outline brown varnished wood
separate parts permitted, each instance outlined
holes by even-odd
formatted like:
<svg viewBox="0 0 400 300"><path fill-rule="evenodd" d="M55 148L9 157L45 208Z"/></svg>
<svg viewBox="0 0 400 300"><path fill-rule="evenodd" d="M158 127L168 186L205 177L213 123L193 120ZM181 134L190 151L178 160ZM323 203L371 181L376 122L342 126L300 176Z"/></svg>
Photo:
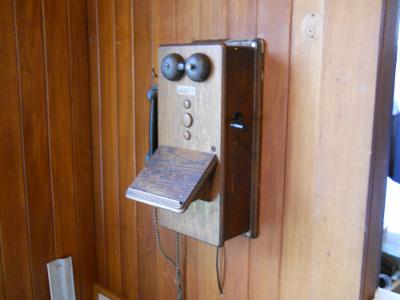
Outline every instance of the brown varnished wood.
<svg viewBox="0 0 400 300"><path fill-rule="evenodd" d="M85 1L77 0L68 0L68 7L69 44L70 58L70 78L72 125L74 164L75 196L77 224L77 242L79 255L75 258L74 263L75 271L79 276L79 281L80 299L89 299L92 294L90 287L97 280L96 271L96 254L94 216L93 187L93 174L91 148L91 127L89 71L88 41L87 38L88 34L87 13Z"/></svg>
<svg viewBox="0 0 400 300"><path fill-rule="evenodd" d="M251 205L251 186L258 183L253 182L251 164L256 158L253 154L252 141L254 126L253 120L255 116L253 112L253 102L248 98L254 91L255 73L250 71L254 66L254 52L248 49L236 49L228 48L226 55L226 76L226 96L225 113L224 131L226 148L224 152L225 177L224 188L224 225L225 239L234 238L225 243L224 258L228 272L224 273L224 285L227 297L237 297L246 299L248 294L248 282L241 279L242 276L248 277L248 267L249 245L250 241L242 237L234 237L245 228L249 228ZM238 111L242 112L245 129L241 130L230 127L234 114Z"/></svg>
<svg viewBox="0 0 400 300"><path fill-rule="evenodd" d="M214 247L188 238L187 253L188 266L186 270L187 281L191 282L187 285L193 289L186 292L190 299L216 299L220 298L217 283L216 285L215 258L216 252ZM198 29L199 34L198 39L210 39L225 38L226 32L226 16L225 1L221 0L205 0L200 2L198 10L200 15Z"/></svg>
<svg viewBox="0 0 400 300"><path fill-rule="evenodd" d="M181 43L191 42L200 38L200 22L201 16L200 11L200 7L202 0L189 1L185 0L177 0L176 7L176 35L177 37L176 42ZM181 249L183 253L182 266L184 289L184 295L186 299L196 299L198 292L198 280L202 280L197 276L198 264L197 254L198 252L197 244L200 243L196 240L188 237L182 237L182 245Z"/></svg>
<svg viewBox="0 0 400 300"><path fill-rule="evenodd" d="M99 48L100 78L102 83L108 82L100 86L101 93L100 104L102 108L101 113L101 118L102 164L102 184L104 207L103 211L105 228L105 248L107 272L107 285L115 292L120 293L122 287L121 276L121 254L120 213L118 175L118 168L119 158L118 147L117 106L118 100L117 96L116 59L116 49L115 6L115 2L111 1L98 1Z"/></svg>
<svg viewBox="0 0 400 300"><path fill-rule="evenodd" d="M93 290L92 300L98 300L100 294L101 295L104 297L104 296L110 299L111 300L123 300L127 299L109 290L98 284L95 284ZM89 297L88 299L90 299Z"/></svg>
<svg viewBox="0 0 400 300"><path fill-rule="evenodd" d="M158 203L157 196L162 202L165 198L167 208L182 210L186 209L192 201L199 199L199 192L202 188L204 183L211 177L217 163L216 155L212 154L193 150L162 145L160 145L156 151L146 163L144 167L127 191L127 196L136 201L143 201L153 203L156 207ZM171 206L167 206L170 201Z"/></svg>
<svg viewBox="0 0 400 300"><path fill-rule="evenodd" d="M257 30L257 17L258 11L257 6L260 1L245 0L229 1L225 0L226 9L226 32L227 38L232 38L239 39L237 38L248 39L256 36Z"/></svg>
<svg viewBox="0 0 400 300"><path fill-rule="evenodd" d="M221 78L224 74L223 59L224 45L218 42L211 43L205 47L201 46L164 46L159 49L159 56L158 69L164 56L171 52L177 52L186 58L196 52L201 51L207 55L213 62L213 68L207 81L200 83L193 82L188 76L184 76L180 81L171 83L163 77L159 77L159 103L158 107L159 145L168 145L216 154L219 162L222 158L221 153L223 149L222 136L223 86ZM174 213L160 210L160 225L176 230L182 233L215 245L220 243L220 232L222 228L219 223L221 200L219 183L221 182L223 165L218 163L213 178L208 201L196 201L190 205L184 214L177 215ZM189 130L192 136L188 141L183 138L184 127L182 123L182 117L185 112L189 112L193 117L193 123ZM179 96L176 92L177 85L192 86L196 89L196 96ZM192 103L190 109L185 110L182 102L188 98ZM215 152L211 151L211 146L215 146ZM212 110L214 114L208 114Z"/></svg>
<svg viewBox="0 0 400 300"><path fill-rule="evenodd" d="M55 258L54 225L52 203L49 151L46 94L44 50L42 8L40 1L30 1L26 3L15 1L16 30L18 39L18 51L20 66L20 96L23 130L23 144L25 156L25 176L29 218L28 219L29 224L32 261L33 283L33 292L35 297L44 299L49 298L49 293L45 263Z"/></svg>
<svg viewBox="0 0 400 300"><path fill-rule="evenodd" d="M4 281L3 266L2 259L0 259L0 298L1 300L5 300L6 298L5 299L6 292L4 286ZM0 247L0 258L2 258L1 249Z"/></svg>
<svg viewBox="0 0 400 300"><path fill-rule="evenodd" d="M312 189L313 173L308 173L314 166L313 155L317 153L311 148L311 153L302 153L296 150L307 144L315 142L316 128L307 124L314 122L318 106L315 90L319 89L318 79L312 76L321 66L320 39L302 45L301 19L308 13L319 11L319 3L306 1L294 3L293 20L292 24L292 1L262 0L256 1L183 1L134 1L134 72L135 116L133 120L135 128L135 164L137 172L141 169L147 149L147 128L148 104L145 98L145 91L150 86L151 60L156 61L156 50L159 43L188 42L194 38L199 39L237 37L245 37L257 30L255 35L267 40L267 52L265 64L265 79L263 109L261 187L259 237L251 243L241 237L228 242L225 250L226 264L225 299L265 299L266 295L271 299L286 299L292 296L307 300L312 290L306 285L293 287L294 280L287 281L287 276L293 276L291 257L297 258L295 251L303 239L310 239L309 230L315 225L305 217L293 214L298 207L309 217L312 210L307 193ZM151 209L138 205L136 220L132 221L137 228L137 266L139 299L171 299L175 298L174 269L160 256L155 253ZM187 299L219 299L215 273L215 248L186 238L184 263L185 267L185 295ZM297 146L288 150L288 172L285 183L285 167L287 108L290 46L296 52L292 55L291 86L295 85L291 100L289 141ZM330 29L340 26L339 18L334 17L339 10L348 5L343 2L326 3L328 16L335 19ZM307 272L320 268L308 260L309 251L301 250L306 259L296 259L297 269ZM174 234L162 230L162 242L169 254L174 252ZM300 236L291 220L296 220L305 225L306 233ZM296 170L304 168L309 170L296 181ZM284 239L284 262L281 263L282 239ZM290 185L286 190L288 203L284 203L285 184ZM333 56L326 56L323 61L326 65ZM290 43L291 26L293 30L292 47ZM318 255L321 264L328 261ZM282 225L282 219L285 214L285 231ZM347 28L353 28L353 23L347 23ZM338 291L331 293L332 297L339 295ZM361 14L371 16L363 10ZM310 111L303 106L309 104ZM315 238L318 245L322 241ZM298 73L307 74L300 77ZM328 106L322 106L328 111Z"/></svg>
<svg viewBox="0 0 400 300"><path fill-rule="evenodd" d="M92 211L91 154L89 101L88 88L89 84L86 49L87 45L85 1L64 1L60 2L34 1L16 1L1 2L2 24L0 33L5 44L1 49L2 68L0 89L5 99L2 121L8 122L2 126L4 134L1 155L8 163L1 173L2 183L8 187L2 188L1 217L1 246L3 294L7 299L49 299L49 294L46 262L68 255L73 255L77 294L81 299L91 294L96 275L96 267L93 259L94 243L94 231Z"/></svg>
<svg viewBox="0 0 400 300"><path fill-rule="evenodd" d="M292 1L285 1L263 0L258 2L257 9L257 36L264 39L266 43L264 67L264 85L262 109L262 134L259 221L259 234L256 240L251 240L249 256L249 284L248 288L249 294L249 299L265 299L266 294L272 299L279 299L279 290L278 292L280 265L282 231L282 221L284 197L284 187L287 111L289 74L290 29Z"/></svg>
<svg viewBox="0 0 400 300"><path fill-rule="evenodd" d="M364 248L364 255L361 291L361 299L372 299L378 284L378 274L380 273L381 257L382 253L381 249L383 232L383 219L385 210L384 208L385 202L383 201L386 191L385 184L388 171L388 164L389 156L388 152L390 141L390 126L391 121L395 80L395 76L396 60L398 64L396 46L398 33L399 9L399 1L395 0L384 1L381 20L382 24L381 30L380 53L374 118L374 125L371 166L369 200L367 210L367 222L369 230L366 232Z"/></svg>
<svg viewBox="0 0 400 300"><path fill-rule="evenodd" d="M153 39L152 44L152 53L153 55L152 66L157 72L158 68L158 48L160 44L176 42L176 22L175 17L178 12L177 9L177 0L152 0L152 17L151 21ZM175 277L175 270L171 263L166 260L161 254L159 250L155 248L156 252L156 290L156 299L172 299L176 297L176 288L174 283ZM161 227L160 230L162 246L168 254L174 257L175 249L175 243L176 233ZM173 18L163 17L167 15L174 16ZM150 233L154 234L153 228Z"/></svg>
<svg viewBox="0 0 400 300"><path fill-rule="evenodd" d="M20 103L18 87L19 80L18 75L17 55L13 5L12 1L1 1L0 6L0 16L1 24L0 37L3 42L0 51L0 62L2 66L0 73L0 88L3 108L0 113L1 137L0 157L3 164L0 174L1 186L0 191L1 195L0 200L1 247L4 289L6 299L33 299L32 280L30 259L31 259L28 228L26 195L24 183L23 149L21 144L22 134L20 119Z"/></svg>
<svg viewBox="0 0 400 300"><path fill-rule="evenodd" d="M136 205L125 198L126 187L134 176L136 171L135 164L136 159L134 146L135 142L135 136L134 132L135 128L133 118L135 111L133 80L134 66L133 24L134 20L133 1L117 1L115 4L115 17L116 33L115 31L116 59L117 96L118 102L117 109L118 143L119 163L118 161L119 195L120 216L121 224L121 269L122 275L121 294L125 295L128 299L138 299L138 281L137 267L138 263L137 250L137 234L135 221L137 210Z"/></svg>
<svg viewBox="0 0 400 300"><path fill-rule="evenodd" d="M293 2L292 45L289 101L288 146L286 176L280 295L281 299L361 299L360 293L365 239L368 186L372 145L373 122L378 64L382 7L382 1L353 1L349 7L347 1L328 2L311 1L307 3ZM316 27L316 35L308 36L301 29L310 25ZM308 279L306 286L295 279L299 276ZM335 282L334 286L320 284L323 282ZM304 81L305 74L314 74L309 78ZM366 63L365 57L371 58L371 63ZM348 43L350 36L353 43ZM342 270L353 270L348 273Z"/></svg>
<svg viewBox="0 0 400 300"><path fill-rule="evenodd" d="M87 4L88 16L89 59L90 65L90 82L91 110L92 144L93 166L93 177L95 226L96 238L96 251L97 273L97 279L100 284L107 285L105 249L106 243L105 238L104 207L104 197L102 187L102 135L100 130L102 125L100 100L101 94L101 85L99 57L100 53L99 37L98 18L98 0L88 0Z"/></svg>
<svg viewBox="0 0 400 300"><path fill-rule="evenodd" d="M48 119L49 133L52 182L55 241L55 257L61 257L70 256L77 257L78 251L77 231L76 194L74 160L74 145L72 129L71 89L70 85L71 75L69 49L69 40L68 15L66 2L43 1L44 30L46 50L45 57L47 71L46 75L47 91ZM75 276L78 298L80 294L79 285L79 273Z"/></svg>
<svg viewBox="0 0 400 300"><path fill-rule="evenodd" d="M147 117L149 114L149 106L146 97L146 91L152 85L151 77L152 55L153 57L152 46L153 41L152 26L153 11L152 8L152 1L145 1L135 0L134 3L134 56L134 108L135 112L133 121L135 128L135 137L134 141L135 153L135 176L142 167L148 150L148 126ZM141 280L138 280L138 299L157 299L156 276L156 256L155 241L153 231L152 210L145 205L137 204L137 219L135 220L137 231L137 238L138 246L137 250L138 264L137 273ZM136 80L136 78L141 78L141 80Z"/></svg>

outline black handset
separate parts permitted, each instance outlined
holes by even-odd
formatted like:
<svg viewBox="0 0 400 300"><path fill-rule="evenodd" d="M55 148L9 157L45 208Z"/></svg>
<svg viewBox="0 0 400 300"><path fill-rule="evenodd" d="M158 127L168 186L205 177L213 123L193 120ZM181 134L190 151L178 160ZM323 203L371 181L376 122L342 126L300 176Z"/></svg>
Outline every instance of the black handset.
<svg viewBox="0 0 400 300"><path fill-rule="evenodd" d="M148 90L146 95L148 100L150 103L149 127L149 149L146 156L146 160L149 160L152 155L156 150L158 146L158 133L157 110L158 88L157 84L153 84L149 90Z"/></svg>

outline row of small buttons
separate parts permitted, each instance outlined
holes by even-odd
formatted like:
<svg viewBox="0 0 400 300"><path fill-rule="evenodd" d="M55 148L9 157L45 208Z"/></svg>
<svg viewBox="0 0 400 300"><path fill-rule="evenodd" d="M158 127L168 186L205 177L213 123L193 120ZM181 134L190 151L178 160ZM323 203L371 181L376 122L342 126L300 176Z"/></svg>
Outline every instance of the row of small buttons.
<svg viewBox="0 0 400 300"><path fill-rule="evenodd" d="M191 114L187 112L185 112L182 117L182 121L183 125L187 128L189 128L192 126L193 122L193 118ZM189 130L185 130L183 134L183 136L185 140L189 140L191 138L191 134ZM183 105L185 109L189 109L191 106L191 101L187 99L185 99L183 103Z"/></svg>

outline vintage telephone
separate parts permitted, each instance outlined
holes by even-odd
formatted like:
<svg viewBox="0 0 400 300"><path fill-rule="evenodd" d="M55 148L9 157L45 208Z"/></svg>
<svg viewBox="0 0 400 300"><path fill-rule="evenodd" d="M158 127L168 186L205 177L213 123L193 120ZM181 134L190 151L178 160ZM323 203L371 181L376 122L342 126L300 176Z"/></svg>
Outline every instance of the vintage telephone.
<svg viewBox="0 0 400 300"><path fill-rule="evenodd" d="M156 85L150 89L147 96L151 103L150 126L150 148L147 161L144 167L126 192L126 197L158 208L158 221L161 226L216 246L222 246L226 240L241 234L253 239L257 235L260 147L260 123L264 44L260 38L251 40L232 40L198 41L189 44L163 45L159 47L158 78L158 98Z"/></svg>

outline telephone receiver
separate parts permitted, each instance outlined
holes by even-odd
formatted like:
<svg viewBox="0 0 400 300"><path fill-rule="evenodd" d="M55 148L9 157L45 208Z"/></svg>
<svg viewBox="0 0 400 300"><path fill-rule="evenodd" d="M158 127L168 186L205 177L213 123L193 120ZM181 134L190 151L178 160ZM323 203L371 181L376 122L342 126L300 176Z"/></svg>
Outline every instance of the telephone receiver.
<svg viewBox="0 0 400 300"><path fill-rule="evenodd" d="M157 118L158 108L157 110L158 92L158 88L157 84L153 84L149 90L147 91L146 96L149 102L150 102L149 125L149 149L146 156L146 161L148 161L156 150L158 146L158 130L157 126L158 126Z"/></svg>

